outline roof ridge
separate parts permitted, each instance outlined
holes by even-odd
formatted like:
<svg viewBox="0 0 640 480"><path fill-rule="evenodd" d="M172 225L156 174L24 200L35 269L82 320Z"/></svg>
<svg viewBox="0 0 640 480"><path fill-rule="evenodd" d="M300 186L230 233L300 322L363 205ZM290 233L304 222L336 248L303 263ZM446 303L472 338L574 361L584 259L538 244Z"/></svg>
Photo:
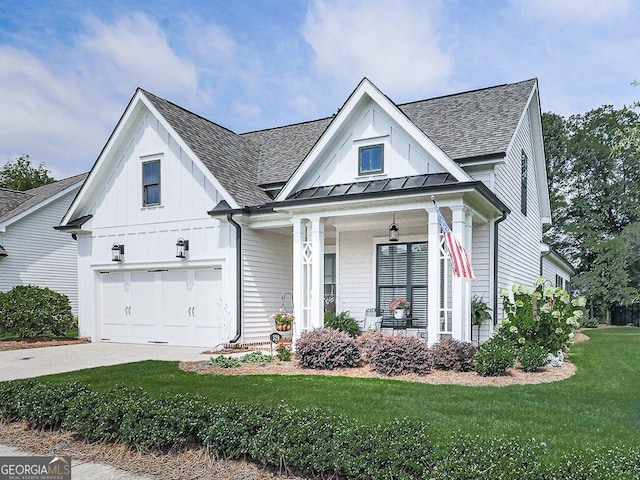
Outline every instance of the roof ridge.
<svg viewBox="0 0 640 480"><path fill-rule="evenodd" d="M23 191L12 189L7 188L3 187L0 187L0 191L2 191L12 193L24 194L29 195L33 195L27 192L29 191Z"/></svg>
<svg viewBox="0 0 640 480"><path fill-rule="evenodd" d="M496 85L478 88L460 92L442 95L437 96L423 99L406 102L401 104L397 104L398 107L419 103L435 100L453 97L468 94L489 90L522 84L533 81L537 81L536 77L516 82L500 84Z"/></svg>
<svg viewBox="0 0 640 480"><path fill-rule="evenodd" d="M169 100L154 94L140 87L137 88L146 95L150 95L171 105L189 114L199 118L203 120L227 131L235 135L240 135L229 128L224 126L188 109L177 104Z"/></svg>

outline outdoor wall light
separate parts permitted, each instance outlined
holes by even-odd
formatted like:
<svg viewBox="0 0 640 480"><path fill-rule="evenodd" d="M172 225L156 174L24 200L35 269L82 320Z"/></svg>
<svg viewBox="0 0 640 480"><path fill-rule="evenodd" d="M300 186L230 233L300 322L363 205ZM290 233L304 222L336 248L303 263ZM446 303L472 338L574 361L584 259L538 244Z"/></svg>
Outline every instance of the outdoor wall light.
<svg viewBox="0 0 640 480"><path fill-rule="evenodd" d="M399 241L399 228L397 224L395 222L395 214L393 214L393 219L392 223L389 227L389 241L391 242L395 242Z"/></svg>
<svg viewBox="0 0 640 480"><path fill-rule="evenodd" d="M111 249L112 257L112 261L116 262L120 262L123 260L124 252L125 252L124 248L124 244L122 244L114 243Z"/></svg>
<svg viewBox="0 0 640 480"><path fill-rule="evenodd" d="M189 240L185 240L181 237L182 238L179 238L176 244L176 258L186 259L189 249Z"/></svg>

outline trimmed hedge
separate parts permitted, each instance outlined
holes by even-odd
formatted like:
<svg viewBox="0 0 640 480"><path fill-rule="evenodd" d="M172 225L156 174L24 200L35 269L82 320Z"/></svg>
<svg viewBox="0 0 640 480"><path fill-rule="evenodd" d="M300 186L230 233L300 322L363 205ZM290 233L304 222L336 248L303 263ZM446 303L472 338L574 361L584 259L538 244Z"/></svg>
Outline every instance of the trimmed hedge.
<svg viewBox="0 0 640 480"><path fill-rule="evenodd" d="M215 405L200 397L178 396L171 398L154 398L141 389L121 386L99 393L78 383L52 384L28 380L0 383L0 420L27 421L35 429L55 429L63 426L88 440L115 442L166 451L206 445L213 456L234 459L248 459L295 474L368 480L387 479L411 479L456 480L481 478L502 479L556 479L575 480L589 478L625 480L636 479L640 466L640 448L567 451L552 463L546 460L546 447L532 440L474 437L453 432L447 440L432 441L427 423L413 419L394 420L370 425L316 408L299 409L283 404L271 407L233 403Z"/></svg>
<svg viewBox="0 0 640 480"><path fill-rule="evenodd" d="M31 285L19 285L4 293L0 292L0 335L14 335L20 338L30 338L44 336L50 336L57 337L62 336L74 326L74 321L69 300L66 296L49 289Z"/></svg>

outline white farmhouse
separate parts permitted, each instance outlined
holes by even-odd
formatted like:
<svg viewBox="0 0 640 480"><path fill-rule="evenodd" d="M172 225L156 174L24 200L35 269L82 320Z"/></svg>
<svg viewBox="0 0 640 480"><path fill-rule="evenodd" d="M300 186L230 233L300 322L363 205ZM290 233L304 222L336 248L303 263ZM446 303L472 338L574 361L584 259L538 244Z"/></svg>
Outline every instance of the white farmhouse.
<svg viewBox="0 0 640 480"><path fill-rule="evenodd" d="M551 221L542 134L538 87L536 79L398 105L364 78L333 117L240 135L141 89L137 90L58 229L76 234L78 242L80 334L101 341L214 347L229 342L265 342L275 327L268 316L281 306L295 314L294 335L322 326L326 303L361 320L367 310L383 317L391 298L404 295L411 303L411 326L432 344L444 336L471 341L470 304L473 295L485 298L499 319L497 291L514 283L532 284L541 271L542 227ZM478 281L453 276L431 196L435 197L451 229L468 252ZM482 326L480 337L488 338L495 323ZM397 225L399 239L390 240L390 225Z"/></svg>

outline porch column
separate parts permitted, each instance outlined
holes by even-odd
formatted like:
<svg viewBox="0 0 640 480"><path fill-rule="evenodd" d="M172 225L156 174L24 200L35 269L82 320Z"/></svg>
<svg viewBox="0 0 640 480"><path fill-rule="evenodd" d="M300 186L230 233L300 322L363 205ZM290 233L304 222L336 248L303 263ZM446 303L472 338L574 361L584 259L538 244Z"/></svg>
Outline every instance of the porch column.
<svg viewBox="0 0 640 480"><path fill-rule="evenodd" d="M428 306L427 316L428 320L427 325L427 339L430 346L434 345L439 340L440 304L440 274L440 227L436 212L434 208L427 208L428 220L428 294L427 302Z"/></svg>
<svg viewBox="0 0 640 480"><path fill-rule="evenodd" d="M310 325L311 329L320 328L324 325L324 219L319 217L311 218L311 243L312 247L311 254L311 284L309 285L310 291L311 306L310 317Z"/></svg>
<svg viewBox="0 0 640 480"><path fill-rule="evenodd" d="M303 332L302 328L304 315L303 311L304 301L303 276L303 245L305 241L305 220L302 218L294 217L292 221L293 223L293 245L292 252L293 274L292 278L293 282L293 293L294 312L295 320L293 326L293 335L296 340Z"/></svg>
<svg viewBox="0 0 640 480"><path fill-rule="evenodd" d="M466 336L464 341L471 342L472 335L471 314L471 301L472 295L471 288L473 280L469 279L464 281L464 303L463 332ZM473 263L472 255L473 223L473 214L469 209L465 209L465 242L464 246L469 258L469 262Z"/></svg>
<svg viewBox="0 0 640 480"><path fill-rule="evenodd" d="M470 280L464 279L453 275L452 296L452 337L461 341L470 341L471 324L470 321ZM458 241L467 251L471 261L470 250L470 244L467 238L468 231L467 226L467 210L462 206L451 207L452 215L452 231Z"/></svg>

